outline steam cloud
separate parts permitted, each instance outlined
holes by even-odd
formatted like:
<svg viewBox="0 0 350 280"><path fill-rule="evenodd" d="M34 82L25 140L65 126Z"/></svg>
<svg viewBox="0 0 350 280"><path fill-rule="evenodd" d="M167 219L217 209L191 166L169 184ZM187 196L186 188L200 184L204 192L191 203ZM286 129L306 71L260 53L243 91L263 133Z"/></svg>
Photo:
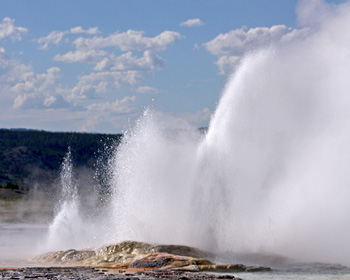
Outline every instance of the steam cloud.
<svg viewBox="0 0 350 280"><path fill-rule="evenodd" d="M127 133L110 163L112 196L104 219L95 222L94 238L102 244L132 239L160 243L181 243L217 251L231 251L270 252L308 260L350 263L348 248L350 241L350 202L350 171L350 33L345 30L350 24L350 3L332 5L319 1L301 1L297 9L299 21L303 28L309 28L309 36L274 45L246 56L224 89L221 100L211 121L208 133L204 136L190 128L169 127L169 121L158 113L147 110L134 129ZM93 226L90 218L89 229Z"/></svg>

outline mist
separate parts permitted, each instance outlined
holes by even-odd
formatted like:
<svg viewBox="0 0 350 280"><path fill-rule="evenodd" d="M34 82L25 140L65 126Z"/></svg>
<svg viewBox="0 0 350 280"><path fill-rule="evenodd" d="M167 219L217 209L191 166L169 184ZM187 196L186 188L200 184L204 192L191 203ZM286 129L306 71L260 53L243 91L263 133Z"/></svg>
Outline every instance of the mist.
<svg viewBox="0 0 350 280"><path fill-rule="evenodd" d="M207 137L200 146L204 172L198 190L205 189L205 197L199 198L213 207L202 206L201 211L210 215L216 212L215 219L220 225L214 232L213 242L222 249L231 248L242 250L272 252L308 260L345 262L349 265L350 257L345 247L350 241L347 232L350 226L348 197L349 193L349 129L350 81L347 76L350 70L349 36L341 30L350 23L349 3L333 7L320 1L302 1L298 8L300 21L305 23L306 19L314 19L307 27L310 35L261 50L246 57L227 85L211 123ZM207 227L212 228L210 218Z"/></svg>

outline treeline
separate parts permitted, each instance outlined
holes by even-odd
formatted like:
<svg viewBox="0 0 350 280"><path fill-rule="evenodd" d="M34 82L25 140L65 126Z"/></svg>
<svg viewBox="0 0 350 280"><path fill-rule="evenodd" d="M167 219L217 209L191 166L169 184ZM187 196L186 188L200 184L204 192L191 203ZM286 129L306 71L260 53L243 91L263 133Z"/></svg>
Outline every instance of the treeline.
<svg viewBox="0 0 350 280"><path fill-rule="evenodd" d="M26 189L30 188L29 182L34 180L45 181L53 180L59 173L60 167L69 147L71 148L71 152L74 163L77 167L82 166L93 167L103 152L111 146L118 145L123 135L119 134L114 135L104 134L78 133L70 132L53 132L30 130L18 130L0 129L0 187L5 188L13 188Z"/></svg>

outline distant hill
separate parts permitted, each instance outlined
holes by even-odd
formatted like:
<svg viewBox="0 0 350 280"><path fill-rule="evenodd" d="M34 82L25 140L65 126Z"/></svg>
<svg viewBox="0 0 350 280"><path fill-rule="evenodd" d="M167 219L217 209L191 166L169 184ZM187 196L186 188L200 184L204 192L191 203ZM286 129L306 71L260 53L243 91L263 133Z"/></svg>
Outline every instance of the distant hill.
<svg viewBox="0 0 350 280"><path fill-rule="evenodd" d="M70 146L74 165L78 167L82 166L90 168L94 167L100 155L108 147L119 144L122 136L121 134L112 135L106 134L76 133L72 132L52 132L22 129L0 129L0 188L26 190L30 188L30 182L35 181L39 181L43 183L52 181L58 176L61 164Z"/></svg>

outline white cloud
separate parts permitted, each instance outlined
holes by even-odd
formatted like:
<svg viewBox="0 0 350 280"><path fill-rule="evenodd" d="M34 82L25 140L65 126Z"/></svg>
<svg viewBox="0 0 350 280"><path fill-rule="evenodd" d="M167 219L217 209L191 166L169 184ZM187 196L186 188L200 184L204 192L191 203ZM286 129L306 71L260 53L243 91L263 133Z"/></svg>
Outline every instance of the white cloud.
<svg viewBox="0 0 350 280"><path fill-rule="evenodd" d="M127 96L120 100L116 99L114 102L98 103L87 106L88 111L93 111L109 113L115 113L122 114L129 113L135 111L135 108L136 96L129 97Z"/></svg>
<svg viewBox="0 0 350 280"><path fill-rule="evenodd" d="M47 50L50 44L53 44L58 45L62 40L66 32L56 31L52 31L48 36L39 38L37 41L40 44L39 49Z"/></svg>
<svg viewBox="0 0 350 280"><path fill-rule="evenodd" d="M26 120L26 125L30 124L34 128L52 129L54 122L56 128L62 129L93 131L104 129L120 131L130 119L136 118L136 96L122 97L112 102L107 102L95 98L109 90L114 90L125 86L131 88L144 77L140 71L109 71L89 74L79 77L76 86L70 89L61 88L61 70L55 66L42 73L36 73L31 65L22 64L15 60L9 59L4 50L0 55L0 94L2 98L2 109L1 116L16 126Z"/></svg>
<svg viewBox="0 0 350 280"><path fill-rule="evenodd" d="M155 94L159 93L159 90L155 88L148 86L141 86L137 88L136 91L138 93L145 94L149 93L150 94Z"/></svg>
<svg viewBox="0 0 350 280"><path fill-rule="evenodd" d="M8 59L4 51L3 53L2 53L0 53L0 80L2 87L6 85L11 87L17 83L17 82L25 80L25 78L28 74L26 73L34 71L30 65L25 65L18 62L17 61Z"/></svg>
<svg viewBox="0 0 350 280"><path fill-rule="evenodd" d="M11 92L18 96L14 99L13 107L26 109L31 108L55 108L66 107L69 105L65 100L60 93L62 91L59 84L61 77L61 72L59 68L55 67L47 69L47 73L37 74L32 71L24 72L20 80L11 87Z"/></svg>
<svg viewBox="0 0 350 280"><path fill-rule="evenodd" d="M13 40L21 40L23 35L25 35L28 31L29 30L23 27L17 27L14 25L14 21L16 20L6 17L5 17L0 24L0 40L5 38L8 37L12 39Z"/></svg>
<svg viewBox="0 0 350 280"><path fill-rule="evenodd" d="M121 33L116 32L106 37L97 36L92 38L85 38L81 37L76 39L74 42L76 49L99 49L109 47L114 47L118 48L123 51L128 51L132 50L143 51L148 50L157 51L161 51L166 49L170 43L172 44L181 39L181 35L179 33L172 31L165 31L154 37L147 37L143 36L144 32L140 31L128 30L128 31Z"/></svg>
<svg viewBox="0 0 350 280"><path fill-rule="evenodd" d="M105 72L91 73L91 74L79 77L77 85L73 88L69 97L69 100L74 101L87 98L94 98L101 94L105 93L109 90L114 90L118 88L125 87L129 87L139 82L142 78L141 74L137 71L115 71L113 72Z"/></svg>
<svg viewBox="0 0 350 280"><path fill-rule="evenodd" d="M223 55L225 56L220 56L215 63L217 66L221 75L225 75L227 73L231 73L239 63L241 57L239 56L229 56Z"/></svg>
<svg viewBox="0 0 350 280"><path fill-rule="evenodd" d="M264 46L284 40L286 38L292 39L291 34L294 37L301 35L305 36L305 31L294 30L291 28L284 25L276 25L269 28L267 27L258 27L249 29L248 31L246 27L239 28L241 29L232 30L227 33L218 35L217 37L210 41L204 44L208 51L214 55L220 56L223 55L242 55L246 52Z"/></svg>
<svg viewBox="0 0 350 280"><path fill-rule="evenodd" d="M57 81L56 94L52 94L49 87L46 95L40 94L41 90L30 94L30 89L19 94L19 90L35 84L39 77L35 75L25 83L16 83L12 90L18 94L13 105L17 108L52 108L63 101L67 102L66 107L79 113L82 119L86 117L83 128L87 130L106 122L106 119L116 119L124 115L135 115L136 96L117 99L113 102L97 102L120 89L127 88L133 91L135 85L148 77L152 76L153 72L164 67L165 62L157 53L164 50L181 38L179 33L171 31L164 31L153 37L146 37L142 31L129 30L122 33L117 32L106 36L97 35L99 32L97 27L84 30L80 27L75 27L65 31L53 31L48 36L37 39L40 49L48 49L52 44L57 45L64 42L69 42L67 34L75 34L96 35L92 37L88 36L80 36L73 41L73 49L61 54L56 54L52 60L67 63L84 63L93 65L92 72L77 77L77 84L69 89L62 89ZM150 87L137 87L135 91L141 93L158 93L157 89Z"/></svg>
<svg viewBox="0 0 350 280"><path fill-rule="evenodd" d="M52 129L54 123L56 128L63 130L96 131L96 129L107 128L111 131L122 129L127 122L129 118L135 118L136 114L135 109L136 96L122 98L118 99L113 102L104 102L91 104L93 100L86 98L80 103L75 99L70 99L69 94L80 87L89 86L96 87L93 91L103 90L103 86L110 87L122 86L122 84L133 83L133 73L102 73L102 75L90 75L81 77L76 87L72 89L63 89L60 84L61 70L56 67L50 68L45 72L39 74L35 73L31 65L25 65L13 60L8 59L5 55L0 54L0 94L2 97L2 106L1 117L16 126L21 126L25 118L27 124L34 128L47 129ZM118 80L118 84L113 84L114 80Z"/></svg>
<svg viewBox="0 0 350 280"><path fill-rule="evenodd" d="M132 52L128 52L116 57L113 55L106 57L98 63L95 66L94 70L101 71L111 70L112 71L126 71L130 70L149 71L162 68L165 64L164 60L159 56L149 51L145 51L142 57L138 58L133 55Z"/></svg>
<svg viewBox="0 0 350 280"><path fill-rule="evenodd" d="M194 18L196 19L190 19L184 22L182 22L181 21L180 26L185 27L197 27L202 26L205 24L198 18Z"/></svg>
<svg viewBox="0 0 350 280"><path fill-rule="evenodd" d="M64 97L64 90L60 87L61 73L61 69L54 67L47 69L45 73L37 74L31 65L22 64L16 60L10 59L3 53L0 53L0 93L2 97L2 102L6 102L7 106L11 106L16 109L43 108L52 108L65 107L69 106Z"/></svg>
<svg viewBox="0 0 350 280"><path fill-rule="evenodd" d="M249 51L253 51L259 48L268 46L272 44L291 41L297 38L306 38L309 33L309 29L293 29L284 25L276 25L269 28L267 27L259 27L248 29L245 27L238 29L229 31L228 33L220 34L215 38L207 43L203 44L210 53L219 57L216 63L219 68L221 74L226 74L230 73L242 56Z"/></svg>
<svg viewBox="0 0 350 280"><path fill-rule="evenodd" d="M39 49L46 50L48 49L50 44L58 45L58 44L62 42L64 36L68 34L81 34L94 35L100 33L100 32L97 27L90 28L86 30L84 30L81 26L77 26L65 31L53 31L45 37L42 37L36 40L39 45Z"/></svg>
<svg viewBox="0 0 350 280"><path fill-rule="evenodd" d="M67 63L86 63L93 64L97 63L109 54L106 51L102 50L88 49L90 50L79 50L67 52L66 54L62 55L58 54L53 58L55 61L59 61Z"/></svg>
<svg viewBox="0 0 350 280"><path fill-rule="evenodd" d="M85 103L91 103L91 98L95 97L96 93L99 94L105 93L107 90L119 88L125 86L131 86L139 81L140 77L137 71L102 72L94 73L80 77L76 86L71 89L63 89L60 84L61 76L61 70L56 67L49 68L45 73L38 74L34 72L30 65L24 65L12 60L7 60L0 54L0 73L5 72L0 77L0 81L2 85L1 94L7 91L7 96L10 96L13 101L13 109L51 109L66 108L80 111L80 107L76 107L81 99L85 99ZM85 106L89 111L99 112L97 111L122 114L134 111L134 105L136 100L136 96L123 98L114 102L98 103Z"/></svg>
<svg viewBox="0 0 350 280"><path fill-rule="evenodd" d="M80 26L76 26L78 27L74 27L69 30L69 33L74 34L80 34L95 35L100 33L99 29L97 28L99 27L93 27L86 30L85 30Z"/></svg>
<svg viewBox="0 0 350 280"><path fill-rule="evenodd" d="M161 68L165 65L165 61L159 56L149 51L145 51L142 57L138 58L139 57L134 56L132 52L128 52L121 55L117 57L113 54L110 54L103 50L96 50L77 50L73 52L69 52L63 55L58 54L54 58L55 61L59 61L67 63L84 63L95 64L94 71L124 71L133 70L148 71Z"/></svg>
<svg viewBox="0 0 350 280"><path fill-rule="evenodd" d="M153 37L145 37L143 31L136 31L130 30L123 33L114 33L105 37L101 36L97 36L90 38L79 37L74 41L75 49L64 54L57 54L54 58L55 61L59 61L67 63L83 63L94 64L93 73L80 77L76 86L72 89L71 100L77 100L95 96L105 92L119 88L123 86L131 86L152 75L153 71L163 68L166 62L156 53L166 49L168 45L173 43L181 38L180 33L169 31L165 31ZM121 50L126 52L116 56L112 48L117 48L118 53ZM143 52L142 56L138 56L133 53L134 50ZM108 52L104 49L109 47Z"/></svg>
<svg viewBox="0 0 350 280"><path fill-rule="evenodd" d="M12 88L13 91L18 93L38 91L46 91L50 89L52 85L53 85L57 84L57 80L60 78L61 74L60 69L56 67L52 67L54 68L47 69L47 73L39 74L37 74L33 72L29 72L25 73L23 81L19 82L15 85Z"/></svg>

